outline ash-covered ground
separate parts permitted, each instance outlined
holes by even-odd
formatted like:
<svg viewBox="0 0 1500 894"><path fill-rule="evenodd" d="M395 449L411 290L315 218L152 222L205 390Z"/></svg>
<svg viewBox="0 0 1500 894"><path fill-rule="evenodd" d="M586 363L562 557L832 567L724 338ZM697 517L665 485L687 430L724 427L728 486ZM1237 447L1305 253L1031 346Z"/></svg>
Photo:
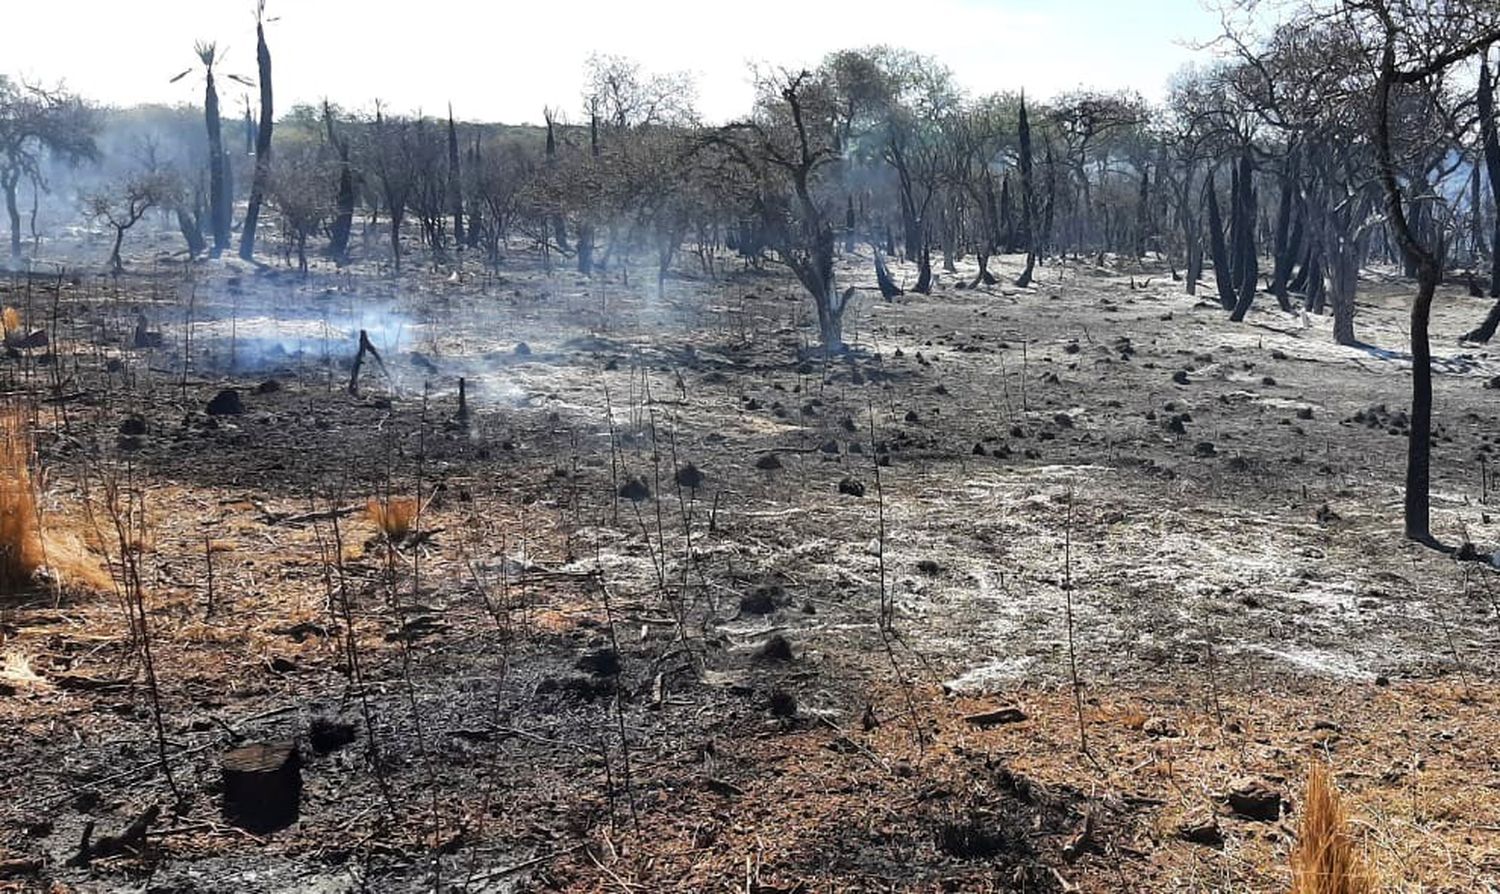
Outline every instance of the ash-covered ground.
<svg viewBox="0 0 1500 894"><path fill-rule="evenodd" d="M1494 567L1404 543L1399 527L1409 381L1402 282L1366 281L1357 324L1368 350L1332 345L1327 319L1284 316L1267 300L1241 325L1161 271L1050 263L1031 288L964 288L974 271L941 276L931 296L861 294L841 357L818 351L807 299L783 272L738 269L669 278L548 272L519 258L502 272L315 273L311 278L224 262L109 279L12 276L2 298L50 333L50 347L13 352L2 373L8 389L33 397L45 516L81 531L118 575L125 566L101 512L112 487L140 510L132 562L142 570L156 699L120 595L67 586L1 602L0 757L7 781L0 813L0 886L88 891L603 890L1282 890L1298 783L1311 756L1330 758L1391 877L1432 890L1473 891L1500 884L1500 756L1492 728L1500 580ZM1497 547L1500 353L1456 342L1487 306L1449 288L1437 304L1434 529L1479 555ZM295 741L302 756L300 818L268 835L238 830L221 815L220 753L248 741ZM85 823L113 836L152 804L161 807L140 848L79 860ZM367 501L418 500L414 532L393 543L366 515ZM1248 777L1281 794L1286 814L1257 820L1225 797ZM868 256L847 256L840 277L873 285ZM361 329L375 350L348 389Z"/></svg>

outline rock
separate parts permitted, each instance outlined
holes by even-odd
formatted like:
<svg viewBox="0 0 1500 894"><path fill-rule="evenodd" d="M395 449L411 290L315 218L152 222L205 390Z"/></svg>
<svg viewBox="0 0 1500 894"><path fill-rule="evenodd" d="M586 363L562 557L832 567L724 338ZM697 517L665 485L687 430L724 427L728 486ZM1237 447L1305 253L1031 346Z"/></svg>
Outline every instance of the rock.
<svg viewBox="0 0 1500 894"><path fill-rule="evenodd" d="M309 744L317 754L327 754L353 742L356 735L356 727L351 723L337 720L322 716L314 716L309 723L307 736Z"/></svg>
<svg viewBox="0 0 1500 894"><path fill-rule="evenodd" d="M1214 815L1208 811L1188 815L1178 825L1178 835L1181 839L1190 843L1211 847L1220 847L1224 842L1223 834Z"/></svg>
<svg viewBox="0 0 1500 894"><path fill-rule="evenodd" d="M616 649L607 647L586 653L577 660L575 667L596 677L610 677L618 675L621 669L620 657Z"/></svg>
<svg viewBox="0 0 1500 894"><path fill-rule="evenodd" d="M1498 375L1485 382L1484 387L1485 389L1494 390L1500 390L1500 375Z"/></svg>
<svg viewBox="0 0 1500 894"><path fill-rule="evenodd" d="M678 486L693 490L701 488L705 480L703 473L693 463L689 463L677 470L675 480Z"/></svg>
<svg viewBox="0 0 1500 894"><path fill-rule="evenodd" d="M917 567L918 571L923 574L929 576L934 576L938 574L942 571L941 565L936 561L929 558L918 560Z"/></svg>
<svg viewBox="0 0 1500 894"><path fill-rule="evenodd" d="M781 587L774 585L757 587L752 593L743 594L740 599L739 607L742 614L767 615L775 611L784 597L784 592Z"/></svg>
<svg viewBox="0 0 1500 894"><path fill-rule="evenodd" d="M920 422L920 418L915 410L908 410L904 418L905 422L914 424Z"/></svg>
<svg viewBox="0 0 1500 894"><path fill-rule="evenodd" d="M212 416L241 415L245 412L241 395L238 390L230 388L219 391L207 404L207 413Z"/></svg>
<svg viewBox="0 0 1500 894"><path fill-rule="evenodd" d="M277 393L281 391L283 387L281 383L275 379L269 379L260 383L255 389L256 395L265 395Z"/></svg>
<svg viewBox="0 0 1500 894"><path fill-rule="evenodd" d="M991 711L967 716L965 720L970 724L982 728L986 728L1025 721L1029 717L1021 708L1013 706L1008 706Z"/></svg>
<svg viewBox="0 0 1500 894"><path fill-rule="evenodd" d="M1199 457L1209 457L1214 456L1217 452L1216 447L1213 442L1205 441L1201 441L1194 445L1194 454Z"/></svg>
<svg viewBox="0 0 1500 894"><path fill-rule="evenodd" d="M830 439L821 444L818 449L822 454L837 455L840 451L839 441Z"/></svg>
<svg viewBox="0 0 1500 894"><path fill-rule="evenodd" d="M619 489L618 493L620 497L636 503L650 499L651 493L649 488L641 477L635 476L627 480Z"/></svg>
<svg viewBox="0 0 1500 894"><path fill-rule="evenodd" d="M774 453L768 453L757 459L754 465L757 470L770 471L782 469L783 465L779 459L778 455Z"/></svg>
<svg viewBox="0 0 1500 894"><path fill-rule="evenodd" d="M1248 777L1237 780L1225 797L1225 801L1236 814L1249 819L1258 821L1273 822L1280 818L1283 805L1283 794L1273 784L1261 778Z"/></svg>
<svg viewBox="0 0 1500 894"><path fill-rule="evenodd" d="M1171 433L1180 435L1186 433L1185 422L1185 417L1181 414L1173 414L1162 424L1165 430Z"/></svg>
<svg viewBox="0 0 1500 894"><path fill-rule="evenodd" d="M1314 410L1309 406L1298 407L1295 414L1298 419L1305 420L1311 420L1314 416Z"/></svg>
<svg viewBox="0 0 1500 894"><path fill-rule="evenodd" d="M768 703L768 708L772 716L782 719L789 719L797 716L798 706L795 697L789 692L778 687L769 694Z"/></svg>
<svg viewBox="0 0 1500 894"><path fill-rule="evenodd" d="M517 356L529 356L532 354L532 350L526 342L522 341L517 344L514 349L514 354Z"/></svg>
<svg viewBox="0 0 1500 894"><path fill-rule="evenodd" d="M754 656L757 660L772 662L790 662L795 658L791 643L782 634L773 634L755 651Z"/></svg>
<svg viewBox="0 0 1500 894"><path fill-rule="evenodd" d="M981 456L987 455L987 452L982 442L976 442L972 450L972 455Z"/></svg>
<svg viewBox="0 0 1500 894"><path fill-rule="evenodd" d="M862 482L851 477L845 477L837 484L837 490L841 494L857 497L863 497L865 494L865 488Z"/></svg>
<svg viewBox="0 0 1500 894"><path fill-rule="evenodd" d="M1143 732L1154 737L1167 738L1175 738L1182 735L1167 718L1159 717L1151 717L1144 722L1141 728Z"/></svg>
<svg viewBox="0 0 1500 894"><path fill-rule="evenodd" d="M119 431L121 435L133 437L147 434L147 425L144 419L138 416L131 416L122 421L119 427Z"/></svg>
<svg viewBox="0 0 1500 894"><path fill-rule="evenodd" d="M1182 385L1186 385L1190 383L1190 380L1188 374L1185 370L1178 370L1172 374L1172 381L1177 384Z"/></svg>

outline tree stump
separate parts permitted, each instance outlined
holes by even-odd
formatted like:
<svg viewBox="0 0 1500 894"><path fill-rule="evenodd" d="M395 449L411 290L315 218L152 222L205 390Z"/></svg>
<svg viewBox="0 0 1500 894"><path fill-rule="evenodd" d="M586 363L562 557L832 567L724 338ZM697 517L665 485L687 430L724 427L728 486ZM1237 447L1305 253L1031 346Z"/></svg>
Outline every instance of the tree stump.
<svg viewBox="0 0 1500 894"><path fill-rule="evenodd" d="M294 743L290 742L250 743L225 752L221 759L223 778L223 806L226 817L237 826L253 832L267 832L286 827L297 819L301 792L300 756Z"/></svg>

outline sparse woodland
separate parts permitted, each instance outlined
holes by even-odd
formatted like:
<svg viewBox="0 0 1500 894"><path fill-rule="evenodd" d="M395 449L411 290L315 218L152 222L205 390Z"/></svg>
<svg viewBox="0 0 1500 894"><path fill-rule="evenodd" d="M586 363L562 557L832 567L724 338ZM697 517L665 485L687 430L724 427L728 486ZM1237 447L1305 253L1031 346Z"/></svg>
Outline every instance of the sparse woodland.
<svg viewBox="0 0 1500 894"><path fill-rule="evenodd" d="M1500 9L1479 1L1313 0L1225 7L1222 35L1154 101L1106 86L1038 97L1017 84L966 90L939 59L881 45L755 72L755 105L733 121L703 121L691 78L616 56L591 56L577 107L539 109L540 126L480 122L345 97L277 106L277 20L257 3L251 70L245 33L183 47L182 106L101 107L60 87L0 76L0 168L10 266L0 278L0 891L888 891L1479 892L1500 890L1497 649L1500 645L1500 136Z"/></svg>

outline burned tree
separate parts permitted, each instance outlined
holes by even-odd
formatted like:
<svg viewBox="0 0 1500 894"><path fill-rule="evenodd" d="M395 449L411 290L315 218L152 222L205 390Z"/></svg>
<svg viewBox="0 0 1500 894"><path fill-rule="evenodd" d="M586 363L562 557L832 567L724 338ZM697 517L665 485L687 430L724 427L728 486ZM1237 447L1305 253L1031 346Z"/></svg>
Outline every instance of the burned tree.
<svg viewBox="0 0 1500 894"><path fill-rule="evenodd" d="M347 265L349 257L349 240L352 229L355 200L354 177L350 157L350 148L347 139L340 136L335 128L335 116L330 104L326 100L323 106L323 116L328 141L336 156L338 176L333 219L329 229L328 255L340 266Z"/></svg>
<svg viewBox="0 0 1500 894"><path fill-rule="evenodd" d="M97 124L94 111L77 97L61 89L50 90L34 85L17 83L0 74L0 186L4 192L10 232L10 252L13 259L21 255L21 218L17 200L18 185L28 179L36 190L47 189L42 167L43 156L49 154L72 164L97 157L95 135Z"/></svg>
<svg viewBox="0 0 1500 894"><path fill-rule="evenodd" d="M175 184L169 174L157 168L153 161L148 159L141 168L129 174L116 185L85 197L85 205L90 216L107 224L114 231L109 263L112 272L118 275L124 271L121 250L126 233L132 228L153 208L171 202L175 192Z"/></svg>
<svg viewBox="0 0 1500 894"><path fill-rule="evenodd" d="M260 208L267 186L270 170L274 117L271 60L264 33L265 0L259 0L256 9L257 60L260 104L258 125L255 140L255 165L246 214L242 229L239 253L241 259L248 261L253 259Z"/></svg>
<svg viewBox="0 0 1500 894"><path fill-rule="evenodd" d="M218 57L217 45L213 42L198 41L193 49L204 70L204 117L208 143L209 195L209 213L212 244L211 255L216 258L229 246L230 234L232 193L229 184L226 158L223 145L219 100L216 85L214 67ZM171 78L174 83L191 73L193 69L188 69Z"/></svg>
<svg viewBox="0 0 1500 894"><path fill-rule="evenodd" d="M1035 229L1033 156L1031 131L1023 92L1020 103L1017 122L1019 146L1019 163L1021 174L1023 227L1027 253L1026 266L1016 281L1016 286L1022 288L1030 287L1036 262L1037 248L1034 237Z"/></svg>
<svg viewBox="0 0 1500 894"><path fill-rule="evenodd" d="M707 145L724 148L729 158L749 174L764 233L782 262L788 266L813 301L825 352L843 352L843 318L855 291L851 288L841 294L836 290L833 265L835 239L830 217L817 196L819 174L835 158L831 130L825 116L812 114L820 86L809 71L803 70L762 84L758 119L729 125L708 136Z"/></svg>

